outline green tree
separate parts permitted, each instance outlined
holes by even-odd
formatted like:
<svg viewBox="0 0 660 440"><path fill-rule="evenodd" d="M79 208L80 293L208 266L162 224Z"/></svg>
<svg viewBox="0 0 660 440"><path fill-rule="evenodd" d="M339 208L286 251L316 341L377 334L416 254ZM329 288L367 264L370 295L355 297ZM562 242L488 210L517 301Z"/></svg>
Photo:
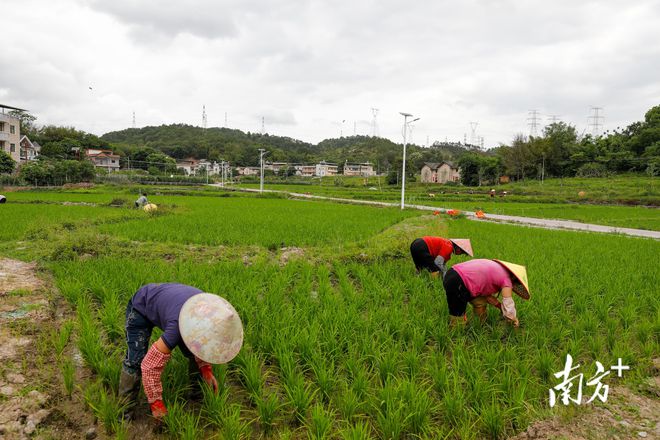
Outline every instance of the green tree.
<svg viewBox="0 0 660 440"><path fill-rule="evenodd" d="M26 135L30 138L32 138L36 135L37 131L36 127L34 123L37 118L28 112L23 110L12 110L7 113L11 116L19 119L20 123L20 131L21 135Z"/></svg>
<svg viewBox="0 0 660 440"><path fill-rule="evenodd" d="M15 160L7 153L1 150L0 151L0 174L8 174L12 173L16 165Z"/></svg>

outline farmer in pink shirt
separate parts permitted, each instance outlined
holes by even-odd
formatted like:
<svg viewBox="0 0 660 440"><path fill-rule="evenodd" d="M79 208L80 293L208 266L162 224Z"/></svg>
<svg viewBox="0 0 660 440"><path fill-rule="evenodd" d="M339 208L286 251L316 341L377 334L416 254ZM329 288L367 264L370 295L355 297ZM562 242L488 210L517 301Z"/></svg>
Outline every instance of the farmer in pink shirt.
<svg viewBox="0 0 660 440"><path fill-rule="evenodd" d="M448 270L443 282L446 293L450 317L450 324L454 325L458 322L465 320L465 313L468 302L472 303L476 313L483 321L486 316L486 304L490 304L500 309L504 317L510 320L516 328L519 324L512 295L513 291L524 299L530 299L526 270L524 266L498 260L474 259L469 261L457 264ZM502 304L494 297L500 293L502 294Z"/></svg>

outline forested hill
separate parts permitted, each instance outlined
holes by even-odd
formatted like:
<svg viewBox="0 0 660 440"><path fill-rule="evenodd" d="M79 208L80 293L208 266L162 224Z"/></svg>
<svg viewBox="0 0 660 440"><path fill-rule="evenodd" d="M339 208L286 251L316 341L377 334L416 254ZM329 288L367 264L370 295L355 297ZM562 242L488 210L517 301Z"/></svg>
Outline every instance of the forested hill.
<svg viewBox="0 0 660 440"><path fill-rule="evenodd" d="M239 130L224 128L204 128L183 124L152 126L137 129L128 129L104 134L100 139L110 144L120 153L129 154L134 148L149 147L178 159L189 158L207 158L211 160L226 160L237 165L257 165L259 156L258 149L263 147L269 152L268 161L284 161L292 163L314 163L322 160L340 164L346 162L371 162L382 171L401 162L402 146L387 139L365 136L355 136L324 140L316 145L287 137L274 136L266 134L246 133ZM423 148L416 145L408 145L408 160L416 167L421 167L424 161L435 162L455 159L465 150L462 146L451 145Z"/></svg>

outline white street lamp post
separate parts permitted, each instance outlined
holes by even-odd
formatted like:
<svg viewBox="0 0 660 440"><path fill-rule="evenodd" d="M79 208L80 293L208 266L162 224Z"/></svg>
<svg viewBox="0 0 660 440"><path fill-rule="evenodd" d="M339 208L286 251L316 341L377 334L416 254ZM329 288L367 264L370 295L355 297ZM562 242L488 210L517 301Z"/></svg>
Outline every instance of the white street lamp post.
<svg viewBox="0 0 660 440"><path fill-rule="evenodd" d="M407 137L406 139L408 121L406 120L414 115L408 113L400 112L401 115L404 116L403 135L403 156L402 175L401 202L401 209L403 210L405 206L404 204L405 196L405 186L406 164L406 155ZM417 118L409 122L413 122L418 120L421 118Z"/></svg>
<svg viewBox="0 0 660 440"><path fill-rule="evenodd" d="M259 149L260 155L260 193L263 193L264 179L264 165L263 158L266 153L267 155L267 152L263 149Z"/></svg>

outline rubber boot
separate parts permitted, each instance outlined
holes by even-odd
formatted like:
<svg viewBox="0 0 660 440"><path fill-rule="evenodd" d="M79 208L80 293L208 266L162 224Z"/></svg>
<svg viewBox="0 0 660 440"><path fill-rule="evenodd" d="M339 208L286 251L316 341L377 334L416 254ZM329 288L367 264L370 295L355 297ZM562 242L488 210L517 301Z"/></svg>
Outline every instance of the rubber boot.
<svg viewBox="0 0 660 440"><path fill-rule="evenodd" d="M136 374L131 374L122 369L121 371L118 392L119 398L124 400L126 404L123 415L123 419L129 421L134 418L137 401L140 389L141 377Z"/></svg>
<svg viewBox="0 0 660 440"><path fill-rule="evenodd" d="M449 327L452 328L460 328L465 326L467 322L467 320L466 315L460 316L451 316L450 314L449 319Z"/></svg>
<svg viewBox="0 0 660 440"><path fill-rule="evenodd" d="M197 401L201 402L203 398L202 384L203 382L199 368L194 358L189 358L188 369L189 372L190 388L188 395L190 401Z"/></svg>

